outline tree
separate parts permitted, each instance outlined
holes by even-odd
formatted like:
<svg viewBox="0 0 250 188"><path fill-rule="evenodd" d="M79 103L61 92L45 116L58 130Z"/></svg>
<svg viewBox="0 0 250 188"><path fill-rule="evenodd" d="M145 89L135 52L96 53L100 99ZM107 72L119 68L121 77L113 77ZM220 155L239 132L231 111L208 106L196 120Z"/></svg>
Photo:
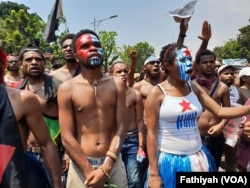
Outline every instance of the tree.
<svg viewBox="0 0 250 188"><path fill-rule="evenodd" d="M27 11L28 8L22 9L24 5L20 5L20 9L19 10L18 7L18 3L15 9L18 9L17 11L13 9L9 9L7 8L2 11L2 14L4 14L4 19L1 19L0 22L1 26L0 31L0 42L3 47L7 53L18 53L23 46L27 43L32 43L36 39L40 39L45 25L44 21L37 15L35 14L29 14ZM9 15L7 14L7 10L9 10ZM15 5L14 4L10 2L11 5Z"/></svg>
<svg viewBox="0 0 250 188"><path fill-rule="evenodd" d="M241 59L250 58L250 25L248 25L244 27L239 29L240 34L235 38L237 39L228 39L230 40L226 42L224 46L216 47L214 49L215 54L216 52L217 57L219 60L224 59L236 59L240 58ZM250 23L250 18L249 21Z"/></svg>
<svg viewBox="0 0 250 188"><path fill-rule="evenodd" d="M108 68L114 61L118 59L119 55L119 51L116 43L115 38L117 35L117 33L113 31L109 32L105 31L100 31L99 34L100 40L102 44L102 46L104 53L104 64L103 66L104 72L107 72Z"/></svg>
<svg viewBox="0 0 250 188"><path fill-rule="evenodd" d="M3 20L4 19L10 15L10 11L13 10L15 10L17 12L21 9L25 10L26 13L29 9L29 8L22 4L18 4L13 2L8 1L6 2L1 2L0 5L0 16Z"/></svg>
<svg viewBox="0 0 250 188"><path fill-rule="evenodd" d="M125 45L123 45L121 50L120 51L120 57L125 63L129 65L130 59L129 54L132 49L137 51L137 59L136 72L141 72L144 62L148 56L155 53L154 51L155 51L153 47L151 46L146 42L140 42L133 46Z"/></svg>

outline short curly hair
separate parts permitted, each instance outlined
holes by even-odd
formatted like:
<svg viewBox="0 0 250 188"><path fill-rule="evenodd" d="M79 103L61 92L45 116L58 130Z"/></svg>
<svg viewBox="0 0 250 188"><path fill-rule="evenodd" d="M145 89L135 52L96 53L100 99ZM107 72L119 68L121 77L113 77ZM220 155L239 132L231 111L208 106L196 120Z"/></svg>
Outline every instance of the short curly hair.
<svg viewBox="0 0 250 188"><path fill-rule="evenodd" d="M42 52L40 48L34 44L30 43L26 44L20 51L19 56L19 60L22 61L23 61L23 54L29 51L34 51L40 54L43 60L44 61L45 61L45 57L44 57Z"/></svg>

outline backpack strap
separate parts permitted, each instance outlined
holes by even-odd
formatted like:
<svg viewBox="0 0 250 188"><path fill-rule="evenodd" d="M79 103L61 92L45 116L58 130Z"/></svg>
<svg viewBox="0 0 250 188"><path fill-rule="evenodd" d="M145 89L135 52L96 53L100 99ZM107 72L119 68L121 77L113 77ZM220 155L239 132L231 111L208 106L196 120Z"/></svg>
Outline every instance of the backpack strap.
<svg viewBox="0 0 250 188"><path fill-rule="evenodd" d="M218 86L219 82L219 80L217 79L215 84L210 93L209 94L209 95L211 98L214 94Z"/></svg>

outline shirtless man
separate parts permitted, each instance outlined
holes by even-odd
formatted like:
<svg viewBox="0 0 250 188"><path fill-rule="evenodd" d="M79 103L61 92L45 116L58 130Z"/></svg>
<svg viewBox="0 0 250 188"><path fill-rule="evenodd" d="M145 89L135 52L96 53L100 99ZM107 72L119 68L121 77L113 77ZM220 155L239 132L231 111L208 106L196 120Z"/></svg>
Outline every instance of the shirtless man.
<svg viewBox="0 0 250 188"><path fill-rule="evenodd" d="M12 139L14 146L16 146L16 150L22 151L22 155L21 155L12 162L11 166L6 168L8 174L5 174L0 184L0 187L8 187L12 188L30 187L25 183L27 172L27 167L25 163L24 148L26 149L26 145L28 136L29 129L33 133L37 140L41 148L44 163L50 175L52 182L54 188L62 188L61 179L62 171L59 162L56 150L52 141L45 123L42 117L42 111L39 102L34 94L29 91L22 91L18 90L8 87L3 87L3 72L1 69L0 80L1 80L0 87L0 93L2 102L0 111L1 113L0 120L1 128L7 126L9 130L8 134L13 134ZM17 139L18 134L14 136L15 132L15 127L18 127L20 135L20 143ZM0 67L5 69L5 61L2 61ZM24 168L18 169L19 164L25 165ZM8 171L9 167L13 169L10 171ZM6 136L4 140L8 140ZM11 136L7 137L11 139ZM6 179L10 177L12 179ZM3 160L1 157L1 161Z"/></svg>
<svg viewBox="0 0 250 188"><path fill-rule="evenodd" d="M64 65L60 68L50 72L49 74L53 77L60 80L64 82L65 81L70 79L79 74L81 70L79 65L74 58L74 54L72 48L72 42L74 35L75 34L70 33L62 38L61 43L62 55L65 61L66 61L65 65Z"/></svg>
<svg viewBox="0 0 250 188"><path fill-rule="evenodd" d="M224 107L230 107L230 99L229 90L226 84L220 82L216 75L215 70L215 64L216 56L212 51L208 50L202 50L197 54L196 59L196 66L198 73L193 81L201 86L217 103ZM207 146L213 156L215 160L217 169L219 168L220 163L223 152L224 144L225 139L222 130L223 132L224 127L228 121L228 119L221 119L215 116L210 112L208 110L204 110L198 120L198 125L203 143L203 144Z"/></svg>
<svg viewBox="0 0 250 188"><path fill-rule="evenodd" d="M17 88L21 83L23 79L23 77L20 72L20 68L21 64L19 61L17 56L13 54L11 54L7 56L7 68L8 72L7 73L4 77L4 81L6 85L13 88Z"/></svg>
<svg viewBox="0 0 250 188"><path fill-rule="evenodd" d="M126 125L128 130L126 136L124 143L121 149L122 158L124 162L126 169L128 180L128 188L143 188L143 177L140 164L145 158L145 154L144 150L145 146L144 139L144 135L143 112L143 106L141 94L136 90L132 88L127 86L128 73L129 71L127 66L124 62L118 61L111 65L110 70L111 74L118 77L122 79L122 80L126 86L126 96L127 116L127 120ZM143 157L140 161L137 157Z"/></svg>
<svg viewBox="0 0 250 188"><path fill-rule="evenodd" d="M71 161L68 173L67 187L93 187L97 188L104 187L105 183L114 184L120 188L127 187L127 181L125 168L120 154L120 149L122 145L127 131L126 126L125 118L127 118L126 111L126 89L121 79L102 73L103 53L98 35L94 32L90 30L82 30L78 32L73 40L72 44L76 59L81 67L81 74L61 84L58 91L59 119L63 144L70 157Z"/></svg>
<svg viewBox="0 0 250 188"><path fill-rule="evenodd" d="M23 67L23 71L26 77L18 89L28 90L34 93L37 97L39 101L42 108L43 117L46 123L49 130L50 135L57 149L59 158L62 165L64 163L64 171L66 171L68 167L69 163L69 157L64 155L64 149L61 142L59 122L58 119L57 89L62 82L44 73L45 65L45 58L40 50L37 46L31 44L27 44L21 49L19 58L22 63ZM43 168L43 163L41 155L40 147L34 135L30 131L27 141L27 150L26 154L29 159L28 162L32 178L30 180L33 187L37 187L42 181L43 178L45 182L50 180L46 177L49 177L45 168ZM39 173L46 174L46 176L43 176ZM38 167L39 162L41 166Z"/></svg>
<svg viewBox="0 0 250 188"><path fill-rule="evenodd" d="M157 84L159 83L160 73L160 69L159 64L160 64L159 60L156 56L152 55L146 59L144 63L143 68L145 75L144 79L138 82L134 83L133 88L140 92L143 102L143 110L144 128L144 138L146 142L147 126L146 117L144 109L144 103L150 90ZM146 158L147 159L143 161L142 166L143 176L145 177L147 169L148 169L148 159Z"/></svg>
<svg viewBox="0 0 250 188"><path fill-rule="evenodd" d="M143 68L145 74L145 78L139 82L136 82L133 86L133 88L138 90L141 94L144 102L150 89L159 82L159 76L160 72L159 63L160 63L157 57L153 55L151 55L146 59L144 63Z"/></svg>

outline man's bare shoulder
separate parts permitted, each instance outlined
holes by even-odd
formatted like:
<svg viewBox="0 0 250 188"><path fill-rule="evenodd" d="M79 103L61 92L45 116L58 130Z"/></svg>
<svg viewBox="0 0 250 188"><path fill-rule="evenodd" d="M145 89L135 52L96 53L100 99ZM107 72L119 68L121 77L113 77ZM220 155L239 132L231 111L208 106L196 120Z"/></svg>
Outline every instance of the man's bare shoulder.
<svg viewBox="0 0 250 188"><path fill-rule="evenodd" d="M224 90L228 91L230 89L228 87L224 82L220 81L219 82L219 87Z"/></svg>
<svg viewBox="0 0 250 188"><path fill-rule="evenodd" d="M18 101L20 100L22 102L29 102L29 100L32 100L37 97L31 92L27 90L19 90L14 88L8 87L6 87L6 90L8 94L9 99L11 100Z"/></svg>
<svg viewBox="0 0 250 188"><path fill-rule="evenodd" d="M15 114L17 121L19 121L24 115L29 113L35 109L38 109L40 106L39 102L35 94L27 90L18 90L13 88L7 87L6 88L6 89L10 102Z"/></svg>
<svg viewBox="0 0 250 188"><path fill-rule="evenodd" d="M140 90L141 86L142 86L142 82L144 80L140 80L142 81L137 82L134 83L133 88L139 90Z"/></svg>
<svg viewBox="0 0 250 188"><path fill-rule="evenodd" d="M71 79L71 75L70 72L65 65L64 66L60 68L50 72L49 75L59 80L63 81L68 80L69 76Z"/></svg>
<svg viewBox="0 0 250 188"><path fill-rule="evenodd" d="M58 74L59 73L66 71L66 69L65 65L55 70L50 72L50 75L53 76Z"/></svg>

